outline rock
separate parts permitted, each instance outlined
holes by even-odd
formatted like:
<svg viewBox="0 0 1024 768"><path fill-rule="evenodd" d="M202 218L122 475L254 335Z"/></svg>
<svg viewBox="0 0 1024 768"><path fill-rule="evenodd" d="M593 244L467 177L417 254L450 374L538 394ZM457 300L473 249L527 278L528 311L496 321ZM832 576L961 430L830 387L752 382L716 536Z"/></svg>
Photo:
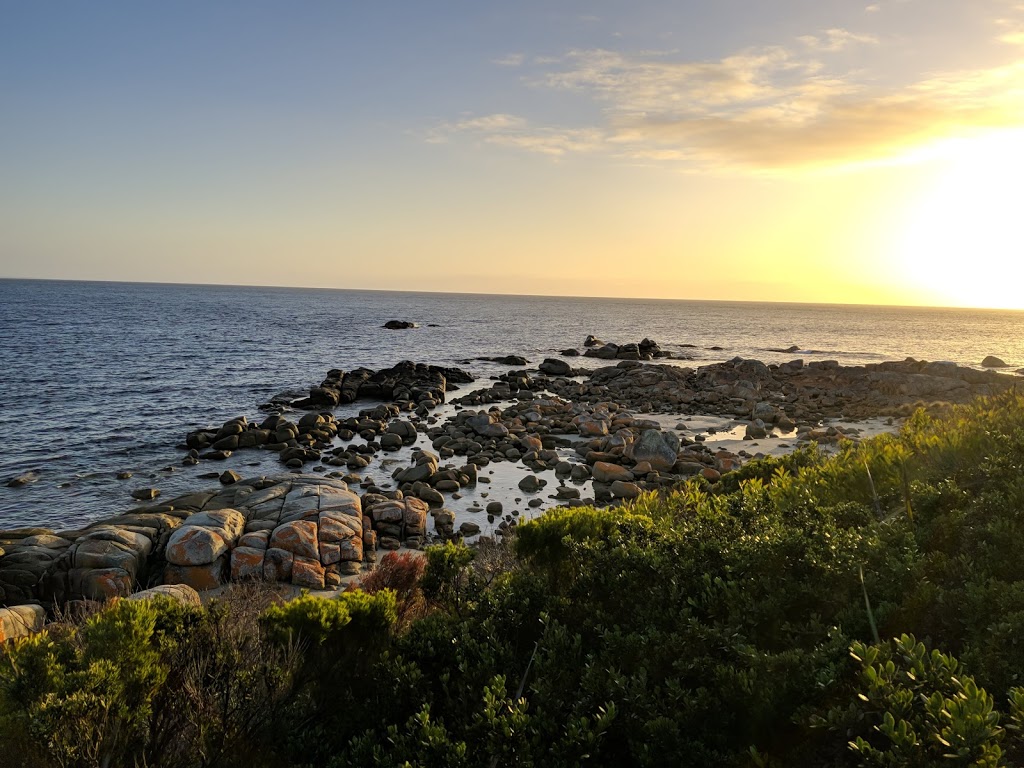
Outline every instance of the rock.
<svg viewBox="0 0 1024 768"><path fill-rule="evenodd" d="M572 375L572 369L570 365L563 360L555 358L546 358L539 366L539 372L553 376L568 376Z"/></svg>
<svg viewBox="0 0 1024 768"><path fill-rule="evenodd" d="M153 488L146 488L144 489L138 489L132 490L130 494L133 499L141 501L149 501L155 499L160 495L160 490Z"/></svg>
<svg viewBox="0 0 1024 768"><path fill-rule="evenodd" d="M581 436L590 437L595 437L606 436L609 434L608 421L590 414L581 414L573 419L573 423L576 424L578 432Z"/></svg>
<svg viewBox="0 0 1024 768"><path fill-rule="evenodd" d="M395 320L388 320L382 327L386 329L395 330L399 330L415 328L417 327L415 322Z"/></svg>
<svg viewBox="0 0 1024 768"><path fill-rule="evenodd" d="M443 505L445 500L443 494L439 491L426 485L417 494L419 498L429 504L439 506Z"/></svg>
<svg viewBox="0 0 1024 768"><path fill-rule="evenodd" d="M294 556L291 552L281 549L271 548L266 551L264 558L264 571L263 575L265 580L273 582L290 582L293 566Z"/></svg>
<svg viewBox="0 0 1024 768"><path fill-rule="evenodd" d="M11 479L6 484L7 487L15 488L24 486L38 481L38 472L34 471L29 471Z"/></svg>
<svg viewBox="0 0 1024 768"><path fill-rule="evenodd" d="M547 482L531 474L526 476L518 483L518 487L524 492L531 493L539 491Z"/></svg>
<svg viewBox="0 0 1024 768"><path fill-rule="evenodd" d="M626 447L625 455L638 463L647 462L653 470L663 471L669 471L676 462L679 449L679 439L673 432L663 432L653 429L646 429L641 434L638 440Z"/></svg>
<svg viewBox="0 0 1024 768"><path fill-rule="evenodd" d="M120 480L124 480L129 479L133 476L132 472L128 471L121 471L116 474L116 479Z"/></svg>
<svg viewBox="0 0 1024 768"><path fill-rule="evenodd" d="M467 537L479 534L481 529L479 525L473 522L467 521L460 524L459 530L462 535Z"/></svg>
<svg viewBox="0 0 1024 768"><path fill-rule="evenodd" d="M241 478L240 474L232 470L225 470L219 477L220 484L229 485L239 482Z"/></svg>
<svg viewBox="0 0 1024 768"><path fill-rule="evenodd" d="M240 511L229 508L222 508L194 514L185 519L185 526L200 526L216 530L228 544L233 546L245 529L245 517Z"/></svg>
<svg viewBox="0 0 1024 768"><path fill-rule="evenodd" d="M292 553L296 559L301 558L319 561L318 530L317 523L310 520L300 520L286 523L273 530L269 544L270 548L285 550Z"/></svg>
<svg viewBox="0 0 1024 768"><path fill-rule="evenodd" d="M434 526L436 531L441 538L447 539L452 537L455 518L455 513L447 509L442 509L430 512L434 519Z"/></svg>
<svg viewBox="0 0 1024 768"><path fill-rule="evenodd" d="M982 367L989 368L1003 368L1010 367L1006 362L995 356L990 355L985 357L981 364Z"/></svg>
<svg viewBox="0 0 1024 768"><path fill-rule="evenodd" d="M770 403L766 402L757 402L753 409L752 416L753 420L760 420L766 423L775 423L779 418L780 414L778 409Z"/></svg>
<svg viewBox="0 0 1024 768"><path fill-rule="evenodd" d="M610 490L613 496L617 498L630 499L636 498L641 495L642 491L639 486L634 483L617 480L611 483Z"/></svg>
<svg viewBox="0 0 1024 768"><path fill-rule="evenodd" d="M619 465L602 461L598 461L593 466L591 472L594 480L603 483L611 483L616 481L629 482L635 479L633 473Z"/></svg>
<svg viewBox="0 0 1024 768"><path fill-rule="evenodd" d="M29 604L16 606L8 608L0 608L0 644L4 641L29 636L42 630L45 623L46 613L45 609L40 605Z"/></svg>
<svg viewBox="0 0 1024 768"><path fill-rule="evenodd" d="M486 506L486 513L491 514L497 515L503 513L503 504L499 501L491 501Z"/></svg>
<svg viewBox="0 0 1024 768"><path fill-rule="evenodd" d="M225 555L206 565L190 566L167 565L164 572L164 582L169 585L180 584L185 584L200 592L215 589L222 585L224 572L227 562L227 556Z"/></svg>
<svg viewBox="0 0 1024 768"><path fill-rule="evenodd" d="M604 342L599 339L593 335L588 335L584 342L584 346L587 347L604 346Z"/></svg>
<svg viewBox="0 0 1024 768"><path fill-rule="evenodd" d="M767 431L763 423L757 422L752 423L747 423L745 431L745 439L753 439L751 440L763 439L767 437Z"/></svg>
<svg viewBox="0 0 1024 768"><path fill-rule="evenodd" d="M508 429L498 421L498 416L490 412L480 412L466 419L465 423L478 435L486 437L493 437L500 438L508 435Z"/></svg>
<svg viewBox="0 0 1024 768"><path fill-rule="evenodd" d="M293 561L291 583L296 586L304 588L320 590L325 589L325 570L319 560L296 556Z"/></svg>
<svg viewBox="0 0 1024 768"><path fill-rule="evenodd" d="M206 565L214 562L228 551L228 545L223 536L216 530L202 526L188 525L178 529L171 534L165 552L165 558L169 564L181 566L197 566Z"/></svg>
<svg viewBox="0 0 1024 768"><path fill-rule="evenodd" d="M239 546L231 551L230 561L231 581L262 580L264 576L264 566L265 550L243 546Z"/></svg>
<svg viewBox="0 0 1024 768"><path fill-rule="evenodd" d="M201 606L201 600L197 591L192 587L186 584L165 584L128 595L127 600L145 600L160 597L170 598L184 605L197 607Z"/></svg>

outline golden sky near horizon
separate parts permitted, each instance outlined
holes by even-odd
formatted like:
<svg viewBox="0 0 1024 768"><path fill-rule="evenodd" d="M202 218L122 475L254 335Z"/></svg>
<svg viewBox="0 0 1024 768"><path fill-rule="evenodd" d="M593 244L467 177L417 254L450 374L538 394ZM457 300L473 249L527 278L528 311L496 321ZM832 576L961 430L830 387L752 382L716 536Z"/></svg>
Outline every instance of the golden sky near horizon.
<svg viewBox="0 0 1024 768"><path fill-rule="evenodd" d="M723 0L719 2L525 3L505 8L451 3L428 9L384 5L356 9L325 2L293 8L266 2L150 8L111 2L54 13L26 5L11 11L0 35L7 119L0 126L0 277L39 277L512 293L1024 308L1024 216L1019 212L1024 170L1024 3L1007 0L890 0L875 3Z"/></svg>

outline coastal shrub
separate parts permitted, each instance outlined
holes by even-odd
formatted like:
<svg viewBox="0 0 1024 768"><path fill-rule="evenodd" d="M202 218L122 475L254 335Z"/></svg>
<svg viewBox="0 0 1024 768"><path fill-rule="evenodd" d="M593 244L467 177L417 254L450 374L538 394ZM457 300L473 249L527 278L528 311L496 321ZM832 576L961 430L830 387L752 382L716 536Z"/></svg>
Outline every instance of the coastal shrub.
<svg viewBox="0 0 1024 768"><path fill-rule="evenodd" d="M479 595L483 585L470 567L475 555L474 550L461 543L447 542L441 546L429 547L426 551L426 563L424 573L421 579L421 587L426 600L436 606L460 613Z"/></svg>
<svg viewBox="0 0 1024 768"><path fill-rule="evenodd" d="M1024 578L1018 553L1024 529L1024 398L1013 393L931 415L916 413L899 433L844 446L831 457L814 449L750 464L714 486L696 480L613 509L561 508L518 526L512 545L478 550L452 543L427 549L418 583L412 562L395 558L359 590L331 600L307 595L279 606L231 595L200 610L156 601L144 609L109 606L92 618L7 646L0 657L0 735L25 767L96 764L102 750L124 766L584 766L995 766L1024 765Z"/></svg>
<svg viewBox="0 0 1024 768"><path fill-rule="evenodd" d="M128 756L141 756L147 740L153 700L167 676L167 667L160 663L159 639L154 635L158 608L146 602L119 601L115 606L90 618L83 626L48 632L16 641L6 647L0 667L0 733L5 744L18 745L18 752L6 751L6 757L23 765L86 766L116 764Z"/></svg>
<svg viewBox="0 0 1024 768"><path fill-rule="evenodd" d="M423 614L427 605L420 584L426 563L424 557L410 552L401 553L388 552L377 563L373 571L360 581L359 588L370 595L388 588L395 594L396 606L396 625L405 628L409 623Z"/></svg>
<svg viewBox="0 0 1024 768"><path fill-rule="evenodd" d="M1007 764L1002 746L1006 732L1000 723L1004 716L996 709L994 699L967 674L956 659L935 649L930 650L912 636L905 635L879 646L854 643L850 653L859 666L857 692L848 707L831 709L826 718L817 718L815 724L846 736L854 764L862 766L900 766L908 768L947 765L993 768ZM1015 689L1011 694L1011 702L1021 702L1021 689Z"/></svg>

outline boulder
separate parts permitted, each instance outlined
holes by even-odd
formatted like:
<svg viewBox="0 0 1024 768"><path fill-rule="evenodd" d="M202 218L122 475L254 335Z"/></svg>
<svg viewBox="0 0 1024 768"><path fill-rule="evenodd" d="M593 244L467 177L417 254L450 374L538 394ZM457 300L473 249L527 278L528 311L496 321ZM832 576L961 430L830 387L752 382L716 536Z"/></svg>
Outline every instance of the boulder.
<svg viewBox="0 0 1024 768"><path fill-rule="evenodd" d="M8 608L0 608L0 642L28 636L41 631L45 623L46 611L41 605L20 605Z"/></svg>
<svg viewBox="0 0 1024 768"><path fill-rule="evenodd" d="M540 372L552 376L568 376L572 375L572 368L566 361L555 358L546 358L538 367Z"/></svg>
<svg viewBox="0 0 1024 768"><path fill-rule="evenodd" d="M289 582L291 578L294 556L291 552L282 549L270 548L265 552L264 559L264 579L268 581L277 582Z"/></svg>
<svg viewBox="0 0 1024 768"><path fill-rule="evenodd" d="M210 564L191 566L169 565L164 570L164 583L168 585L183 584L189 586L198 591L212 590L222 585L224 572L228 561L227 555L223 555Z"/></svg>
<svg viewBox="0 0 1024 768"><path fill-rule="evenodd" d="M265 550L242 546L237 546L230 554L231 581L258 580L263 579Z"/></svg>
<svg viewBox="0 0 1024 768"><path fill-rule="evenodd" d="M228 550L228 545L224 538L217 530L200 526L186 525L174 531L169 538L165 553L165 558L169 564L186 567L207 565L219 560ZM183 583L192 583L185 580Z"/></svg>
<svg viewBox="0 0 1024 768"><path fill-rule="evenodd" d="M610 490L613 496L617 498L630 499L637 498L642 492L639 486L634 483L616 480L610 484Z"/></svg>
<svg viewBox="0 0 1024 768"><path fill-rule="evenodd" d="M1003 368L1010 367L1006 362L999 358L991 355L984 358L981 364L982 367L989 368Z"/></svg>
<svg viewBox="0 0 1024 768"><path fill-rule="evenodd" d="M641 434L639 439L626 447L625 454L639 464L645 462L652 468L659 471L668 471L675 465L679 448L679 440L676 434L672 432L664 432L653 429L646 429Z"/></svg>
<svg viewBox="0 0 1024 768"><path fill-rule="evenodd" d="M269 544L270 548L281 549L290 552L297 558L301 557L311 560L319 560L318 527L316 522L309 520L300 520L283 524L274 530L271 536Z"/></svg>
<svg viewBox="0 0 1024 768"><path fill-rule="evenodd" d="M127 600L145 600L160 597L166 597L174 600L184 605L199 607L202 603L198 592L192 587L185 584L165 584L128 595Z"/></svg>
<svg viewBox="0 0 1024 768"><path fill-rule="evenodd" d="M314 559L296 556L293 562L291 576L291 581L293 585L303 588L321 590L325 588L325 570L318 558Z"/></svg>
<svg viewBox="0 0 1024 768"><path fill-rule="evenodd" d="M245 517L242 512L231 508L223 508L194 514L185 519L185 525L192 526L200 526L215 530L219 533L229 545L234 545L245 529Z"/></svg>
<svg viewBox="0 0 1024 768"><path fill-rule="evenodd" d="M608 462L598 461L592 467L591 472L594 480L603 483L612 483L616 481L631 482L634 478L633 473L619 465Z"/></svg>

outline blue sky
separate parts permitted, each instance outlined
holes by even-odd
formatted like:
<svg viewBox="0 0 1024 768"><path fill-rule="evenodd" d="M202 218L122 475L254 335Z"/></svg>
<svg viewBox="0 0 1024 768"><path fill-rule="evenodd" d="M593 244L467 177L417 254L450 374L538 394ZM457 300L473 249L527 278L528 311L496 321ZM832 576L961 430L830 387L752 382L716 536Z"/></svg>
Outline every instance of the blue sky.
<svg viewBox="0 0 1024 768"><path fill-rule="evenodd" d="M946 303L970 301L937 285L913 285L925 241L907 244L903 231L956 157L932 148L964 139L1014 153L1015 142L986 138L1021 127L1024 6L1011 0L837 2L723 0L718 2L558 3L0 3L0 276L256 283L437 290ZM903 266L881 281L862 278L865 265L878 273L895 258Z"/></svg>

